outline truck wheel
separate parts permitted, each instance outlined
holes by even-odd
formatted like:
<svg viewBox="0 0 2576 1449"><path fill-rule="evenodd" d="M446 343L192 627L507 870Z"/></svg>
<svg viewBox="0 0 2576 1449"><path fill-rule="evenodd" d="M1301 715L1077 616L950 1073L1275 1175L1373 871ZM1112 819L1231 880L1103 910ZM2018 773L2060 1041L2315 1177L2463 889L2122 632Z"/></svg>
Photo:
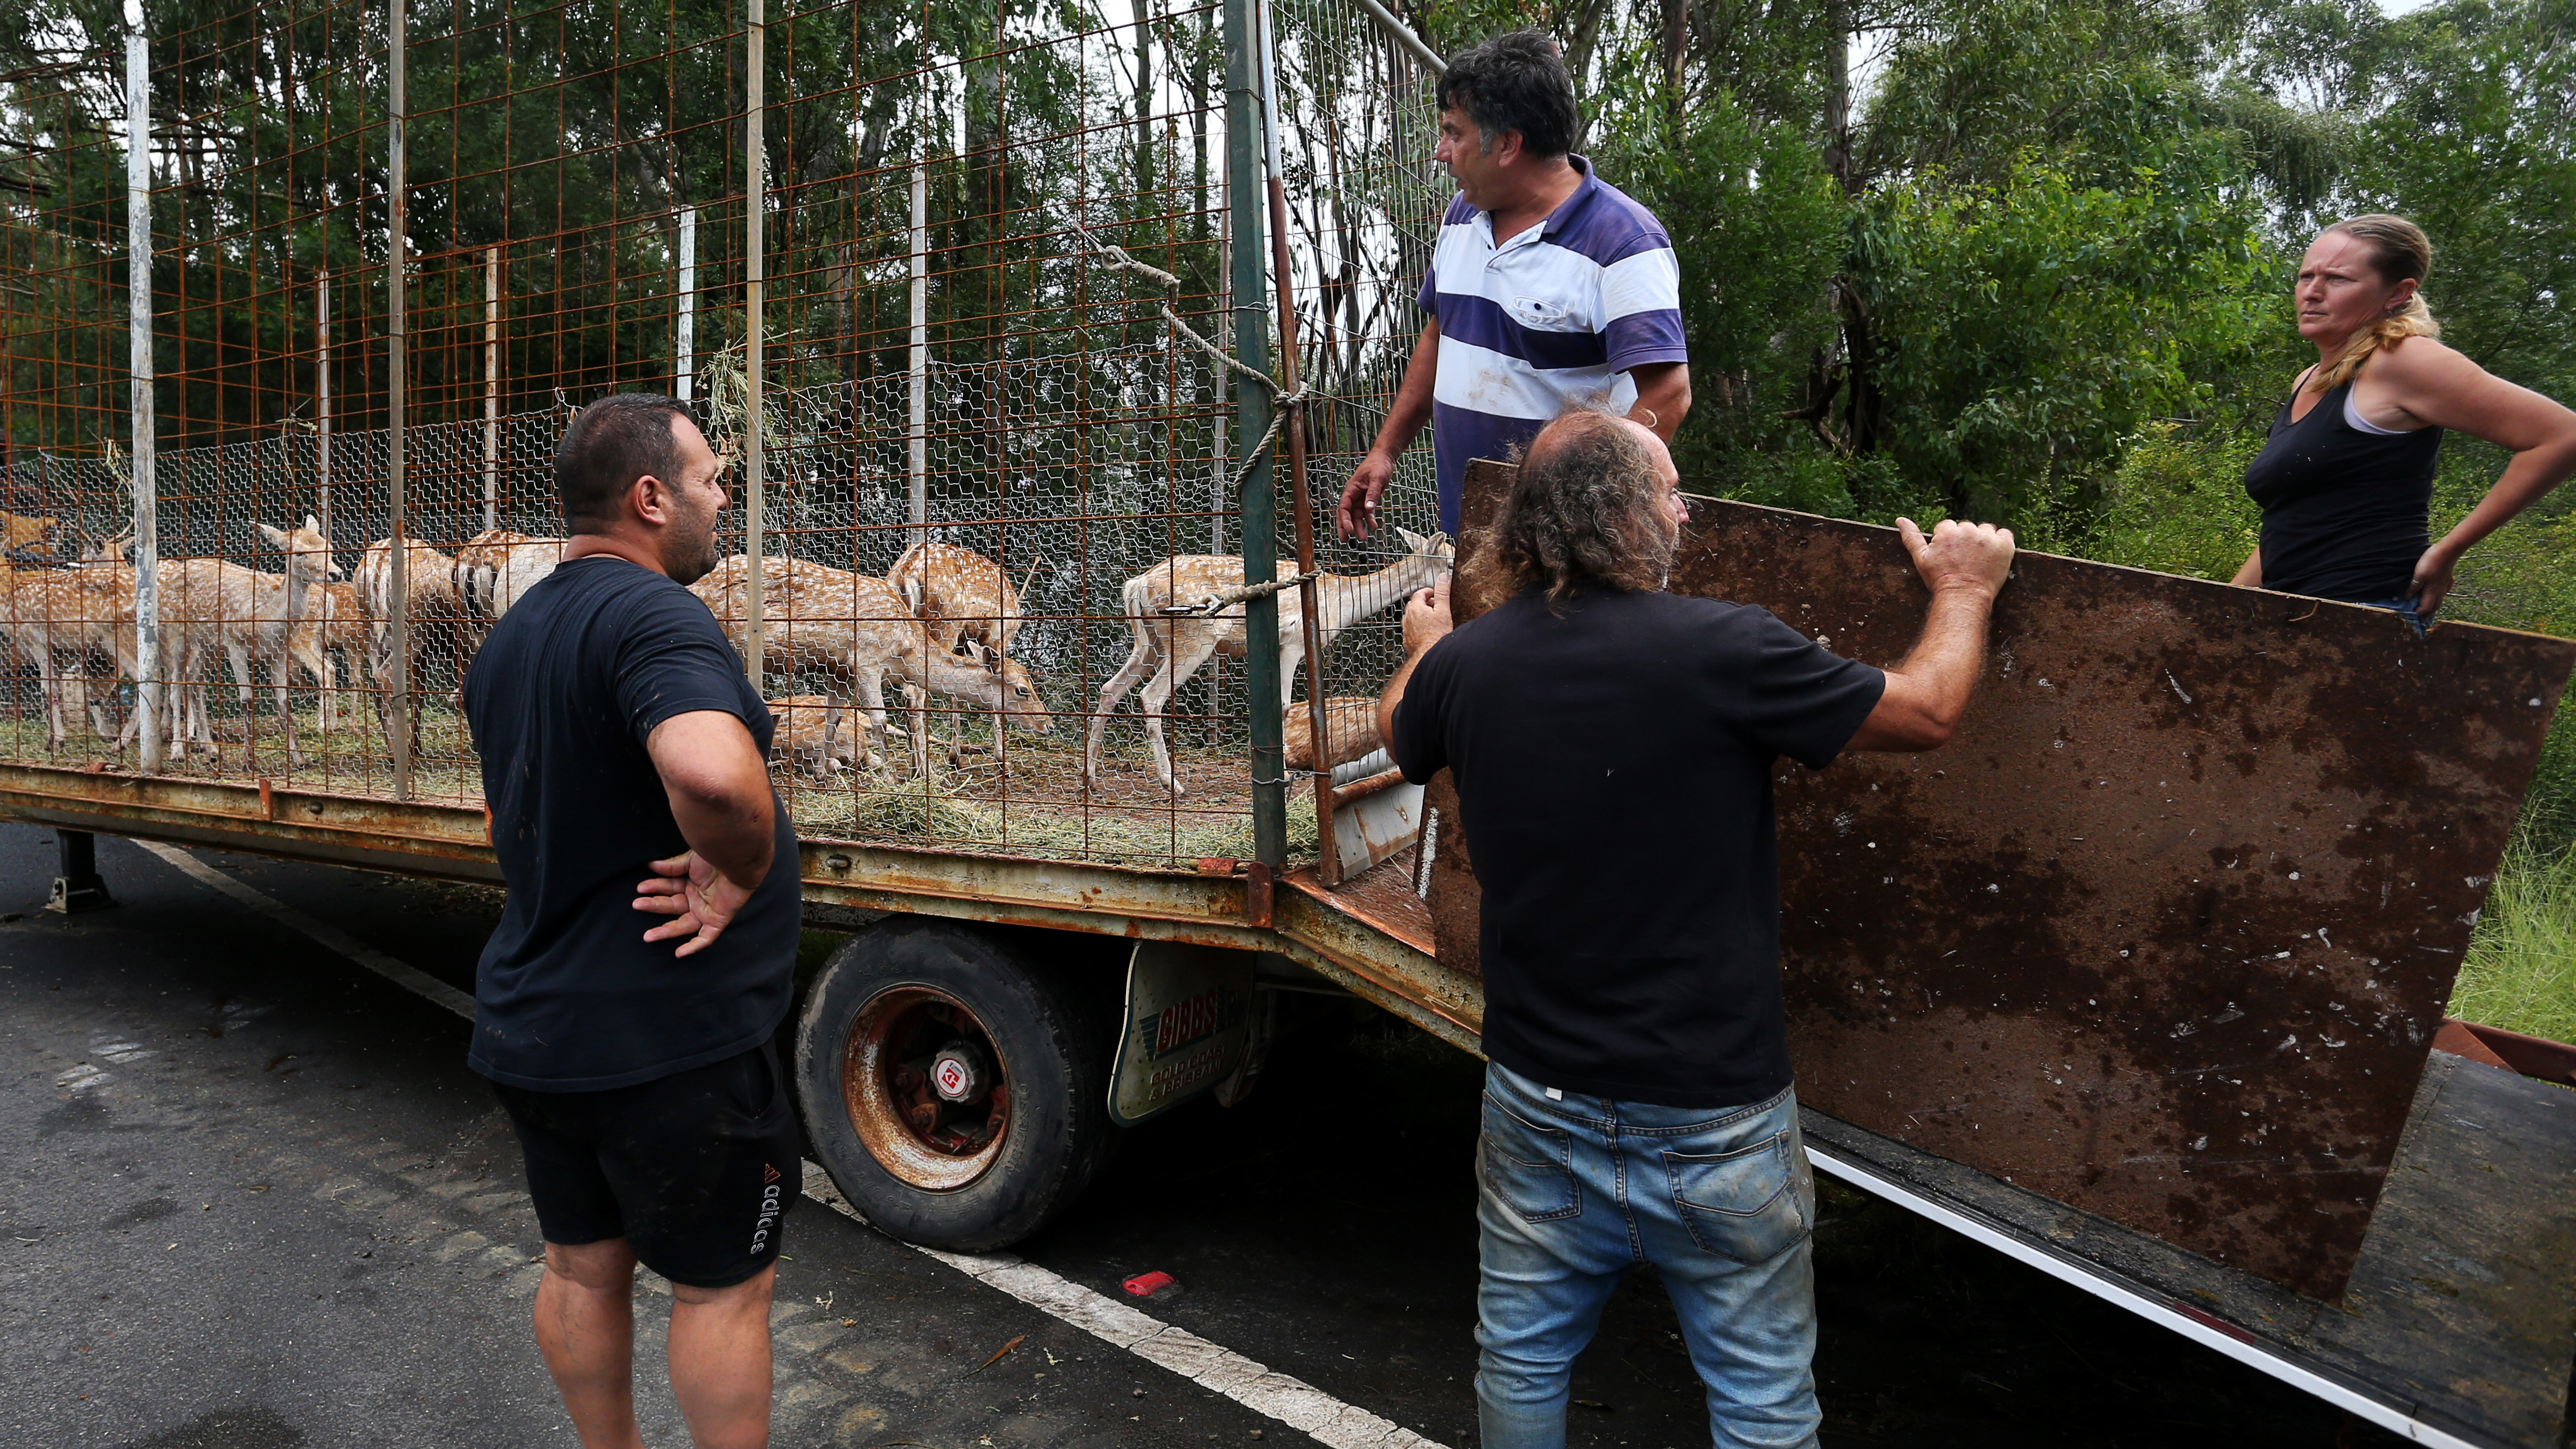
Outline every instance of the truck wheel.
<svg viewBox="0 0 2576 1449"><path fill-rule="evenodd" d="M811 1145L837 1187L869 1222L906 1241L970 1253L1000 1249L1033 1233L1080 1193L1104 1158L1114 1130L1104 1107L1115 1012L1095 1022L1071 984L1034 969L993 937L949 922L899 917L858 933L829 959L811 993L797 1033L797 1077Z"/></svg>

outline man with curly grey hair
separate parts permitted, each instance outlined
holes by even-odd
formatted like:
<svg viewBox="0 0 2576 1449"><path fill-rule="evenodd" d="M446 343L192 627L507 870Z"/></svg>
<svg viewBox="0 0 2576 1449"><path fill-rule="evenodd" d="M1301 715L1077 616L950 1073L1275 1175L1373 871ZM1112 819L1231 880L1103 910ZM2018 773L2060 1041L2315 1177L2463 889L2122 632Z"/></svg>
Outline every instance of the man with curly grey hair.
<svg viewBox="0 0 2576 1449"><path fill-rule="evenodd" d="M1403 620L1406 659L1380 701L1380 732L1409 781L1451 770L1482 893L1480 936L1488 1074L1480 1152L1479 1399L1484 1449L1560 1449L1572 1369L1617 1282L1638 1263L1655 1264L1678 1315L1720 1445L1814 1445L1813 1184L1800 1142L1778 967L1778 878L1770 771L1783 754L1820 769L1845 750L1923 751L1947 742L1982 665L1990 608L2011 567L2012 535L1992 526L1942 521L1928 539L1907 519L1898 531L1932 597L1922 637L1889 671L1837 657L1760 608L1662 592L1688 513L1662 439L1635 421L1581 409L1550 422L1531 443L1491 536L1465 565L1471 587L1508 600L1453 631L1445 582L1410 601Z"/></svg>

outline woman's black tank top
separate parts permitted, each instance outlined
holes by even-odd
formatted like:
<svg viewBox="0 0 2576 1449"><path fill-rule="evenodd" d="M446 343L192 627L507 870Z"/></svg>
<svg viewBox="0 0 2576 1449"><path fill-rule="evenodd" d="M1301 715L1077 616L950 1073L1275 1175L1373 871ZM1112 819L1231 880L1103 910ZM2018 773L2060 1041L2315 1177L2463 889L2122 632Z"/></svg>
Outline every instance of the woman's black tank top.
<svg viewBox="0 0 2576 1449"><path fill-rule="evenodd" d="M2347 602L2378 602L2402 597L2411 586L2414 568L2429 545L2428 514L2442 428L2431 426L2396 436L2362 433L2344 420L2349 379L2318 400L2301 419L2289 417L2297 387L2275 417L2266 446L2246 470L2246 490L2262 511L2260 539L2262 588Z"/></svg>

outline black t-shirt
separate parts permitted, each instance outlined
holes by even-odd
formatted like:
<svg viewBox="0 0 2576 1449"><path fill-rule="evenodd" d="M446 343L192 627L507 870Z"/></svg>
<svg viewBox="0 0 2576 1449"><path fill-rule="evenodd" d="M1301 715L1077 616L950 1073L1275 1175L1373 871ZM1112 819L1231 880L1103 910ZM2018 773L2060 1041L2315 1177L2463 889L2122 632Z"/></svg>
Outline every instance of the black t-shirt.
<svg viewBox="0 0 2576 1449"><path fill-rule="evenodd" d="M788 1010L801 915L796 839L785 807L776 803L776 852L768 876L716 942L686 959L674 956L682 940L642 941L643 933L671 919L631 908L649 862L688 850L645 744L654 727L679 714L717 709L743 719L765 758L775 724L707 606L670 578L611 555L571 559L527 592L494 627L468 670L463 698L481 763L493 839L509 890L504 912L480 959L471 1067L499 1083L536 1090L587 1091L635 1085L726 1058L760 1044Z"/></svg>
<svg viewBox="0 0 2576 1449"><path fill-rule="evenodd" d="M1722 1107L1764 1100L1791 1083L1778 962L1778 874L1770 766L1783 754L1820 769L1842 750L1884 692L1882 671L1831 654L1760 608L1659 593L1612 592L1581 595L1554 614L1536 587L1457 629L1423 656L1395 715L1392 755L1412 782L1451 768L1482 894L1480 949L1486 1001L1482 1044L1491 1059L1550 1087L1664 1106Z"/></svg>

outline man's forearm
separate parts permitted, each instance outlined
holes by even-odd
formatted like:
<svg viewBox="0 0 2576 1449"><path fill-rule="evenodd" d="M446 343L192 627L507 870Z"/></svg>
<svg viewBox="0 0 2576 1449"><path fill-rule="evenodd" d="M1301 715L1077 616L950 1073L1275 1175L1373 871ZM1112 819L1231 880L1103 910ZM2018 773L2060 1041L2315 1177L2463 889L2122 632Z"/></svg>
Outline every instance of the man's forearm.
<svg viewBox="0 0 2576 1449"><path fill-rule="evenodd" d="M1983 665L1985 641L1994 595L1980 587L1964 586L1935 591L1922 634L1902 663L1887 672L1881 701L1845 748L1868 751L1921 751L1944 746L1965 713Z"/></svg>
<svg viewBox="0 0 2576 1449"><path fill-rule="evenodd" d="M1982 667L1994 596L1974 587L1944 589L1934 595L1922 634L1897 672L1925 685L1924 708L1946 734L1964 714Z"/></svg>
<svg viewBox="0 0 2576 1449"><path fill-rule="evenodd" d="M1439 345L1439 329L1436 321L1426 326L1370 451L1391 457L1402 454L1430 421L1435 390Z"/></svg>
<svg viewBox="0 0 2576 1449"><path fill-rule="evenodd" d="M1669 444L1686 416L1693 400L1686 363L1643 364L1629 370L1637 389L1638 397L1628 416L1647 427Z"/></svg>
<svg viewBox="0 0 2576 1449"><path fill-rule="evenodd" d="M673 816L690 848L734 883L748 888L757 886L768 874L775 851L775 817L771 794L763 777L755 791L737 787L702 789L668 785L668 797Z"/></svg>
<svg viewBox="0 0 2576 1449"><path fill-rule="evenodd" d="M1376 719L1380 743L1391 750L1394 737L1393 722L1397 706L1400 703L1421 652L1409 652L1383 689L1377 706Z"/></svg>

